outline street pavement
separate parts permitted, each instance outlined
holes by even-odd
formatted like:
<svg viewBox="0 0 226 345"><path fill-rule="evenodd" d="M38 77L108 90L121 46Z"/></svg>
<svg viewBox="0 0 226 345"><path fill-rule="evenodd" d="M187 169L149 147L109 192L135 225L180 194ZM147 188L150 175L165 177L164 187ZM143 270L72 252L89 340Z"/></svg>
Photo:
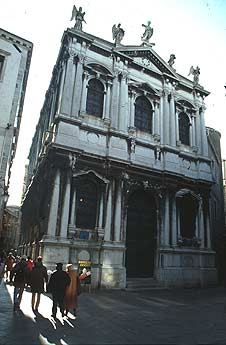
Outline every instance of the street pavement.
<svg viewBox="0 0 226 345"><path fill-rule="evenodd" d="M224 289L220 287L200 289L155 289L140 291L108 290L83 293L79 296L79 305L76 319L71 313L66 317L62 318L59 309L56 321L51 318L52 299L50 295L42 295L38 315L33 313L31 307L31 293L25 290L21 305L21 312L13 313L12 299L13 287L2 282L0 289L0 345L18 344L29 345L42 345L49 344L66 345L89 344L226 344L226 332L225 293Z"/></svg>

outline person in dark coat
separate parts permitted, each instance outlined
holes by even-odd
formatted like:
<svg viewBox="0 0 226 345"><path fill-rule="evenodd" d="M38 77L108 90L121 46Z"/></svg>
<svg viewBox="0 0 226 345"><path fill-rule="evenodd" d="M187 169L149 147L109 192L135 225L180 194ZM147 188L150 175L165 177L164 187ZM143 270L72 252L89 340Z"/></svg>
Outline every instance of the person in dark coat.
<svg viewBox="0 0 226 345"><path fill-rule="evenodd" d="M34 264L34 266L31 271L30 274L30 282L32 295L32 299L31 303L32 305L32 309L34 312L38 312L38 308L40 303L41 293L45 292L44 291L44 285L45 281L46 283L48 282L48 278L47 271L46 267L43 265L41 256L39 256Z"/></svg>
<svg viewBox="0 0 226 345"><path fill-rule="evenodd" d="M13 298L14 304L14 312L19 311L20 309L20 305L24 289L27 282L28 281L29 271L28 267L26 263L26 256L23 255L20 260L12 269L12 270L10 274L10 283L13 283L14 287L14 294Z"/></svg>
<svg viewBox="0 0 226 345"><path fill-rule="evenodd" d="M61 263L57 263L56 265L56 269L51 275L48 286L48 292L52 293L53 300L52 313L52 318L56 318L57 309L57 305L59 305L62 316L63 318L64 316L64 300L67 286L69 286L71 281L70 277L69 276L63 269L63 264Z"/></svg>

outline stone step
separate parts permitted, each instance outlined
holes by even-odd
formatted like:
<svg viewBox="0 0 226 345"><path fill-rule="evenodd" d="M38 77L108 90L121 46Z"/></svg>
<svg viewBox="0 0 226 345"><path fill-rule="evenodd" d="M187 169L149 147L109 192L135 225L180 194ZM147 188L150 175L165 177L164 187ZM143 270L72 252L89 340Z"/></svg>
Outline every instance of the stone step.
<svg viewBox="0 0 226 345"><path fill-rule="evenodd" d="M129 290L143 290L154 289L165 288L163 283L161 283L152 278L128 278L126 284L126 289Z"/></svg>

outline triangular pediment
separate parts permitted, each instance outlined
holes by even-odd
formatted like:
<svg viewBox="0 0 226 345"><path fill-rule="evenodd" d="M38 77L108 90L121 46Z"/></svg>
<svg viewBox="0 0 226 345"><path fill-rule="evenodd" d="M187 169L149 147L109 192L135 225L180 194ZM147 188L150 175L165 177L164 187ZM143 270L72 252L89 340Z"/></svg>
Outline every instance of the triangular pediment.
<svg viewBox="0 0 226 345"><path fill-rule="evenodd" d="M117 51L123 53L123 54L128 56L133 59L134 62L140 65L157 73L162 74L166 74L177 80L179 79L175 70L156 53L151 47L139 46L122 46L116 48Z"/></svg>

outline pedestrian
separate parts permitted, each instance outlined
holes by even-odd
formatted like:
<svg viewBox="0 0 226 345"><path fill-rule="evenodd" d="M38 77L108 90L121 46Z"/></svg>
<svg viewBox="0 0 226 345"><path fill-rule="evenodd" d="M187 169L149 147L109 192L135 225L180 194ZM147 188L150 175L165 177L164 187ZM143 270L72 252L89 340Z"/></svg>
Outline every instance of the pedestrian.
<svg viewBox="0 0 226 345"><path fill-rule="evenodd" d="M15 260L11 252L10 252L6 259L5 265L6 281L7 283L10 279L10 275L13 268L13 266L15 262Z"/></svg>
<svg viewBox="0 0 226 345"><path fill-rule="evenodd" d="M56 265L56 269L51 275L48 286L48 292L52 293L53 301L52 311L52 315L51 316L56 319L57 309L58 304L63 318L64 316L64 302L65 294L67 286L69 286L71 280L69 276L63 269L63 264L61 263L57 263Z"/></svg>
<svg viewBox="0 0 226 345"><path fill-rule="evenodd" d="M46 267L43 265L41 256L39 256L35 262L33 267L30 273L30 283L31 287L32 299L31 303L33 312L38 312L38 308L40 303L41 293L45 292L44 291L44 284L48 282L48 278L47 271Z"/></svg>
<svg viewBox="0 0 226 345"><path fill-rule="evenodd" d="M20 305L24 289L28 279L29 271L28 267L26 263L26 257L27 256L23 255L18 263L16 264L15 265L11 271L10 276L10 282L13 283L14 287L14 294L13 298L14 306L14 310L15 312L20 310Z"/></svg>
<svg viewBox="0 0 226 345"><path fill-rule="evenodd" d="M2 257L0 257L0 286L1 284L3 276L4 278L5 263L4 258Z"/></svg>
<svg viewBox="0 0 226 345"><path fill-rule="evenodd" d="M71 280L70 285L66 288L65 301L64 299L65 311L66 309L65 314L66 316L70 310L73 310L74 316L76 316L76 310L77 306L78 296L80 293L80 282L77 271L73 265L72 264L68 264L67 266L66 264L66 270Z"/></svg>
<svg viewBox="0 0 226 345"><path fill-rule="evenodd" d="M30 271L31 271L34 266L34 265L33 261L32 261L30 256L27 256L27 258L26 262Z"/></svg>

